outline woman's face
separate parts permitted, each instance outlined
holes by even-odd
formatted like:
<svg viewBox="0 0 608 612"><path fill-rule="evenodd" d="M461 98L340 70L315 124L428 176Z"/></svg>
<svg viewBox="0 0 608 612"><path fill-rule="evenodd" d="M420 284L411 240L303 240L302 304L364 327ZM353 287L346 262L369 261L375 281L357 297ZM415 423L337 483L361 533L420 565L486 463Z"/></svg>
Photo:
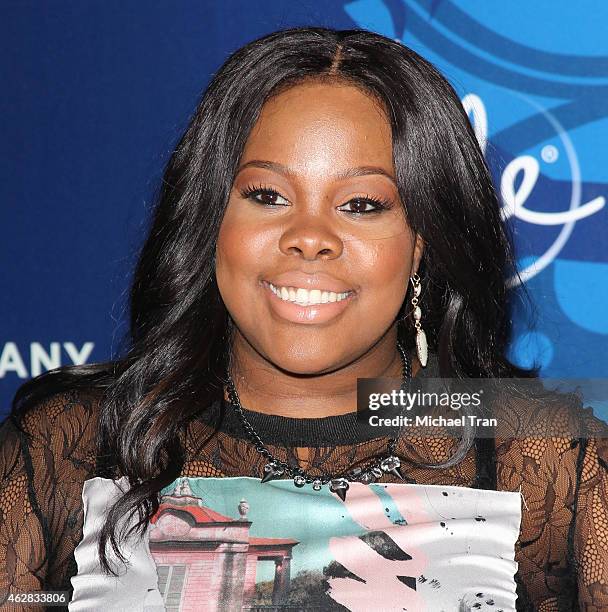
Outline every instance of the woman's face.
<svg viewBox="0 0 608 612"><path fill-rule="evenodd" d="M407 225L394 179L390 125L381 107L370 97L354 86L308 82L285 91L266 102L246 144L219 233L216 256L216 273L219 291L236 326L235 342L248 344L263 358L288 372L312 374L332 371L350 363L370 350L391 328L405 296L410 275L416 270L422 249Z"/></svg>

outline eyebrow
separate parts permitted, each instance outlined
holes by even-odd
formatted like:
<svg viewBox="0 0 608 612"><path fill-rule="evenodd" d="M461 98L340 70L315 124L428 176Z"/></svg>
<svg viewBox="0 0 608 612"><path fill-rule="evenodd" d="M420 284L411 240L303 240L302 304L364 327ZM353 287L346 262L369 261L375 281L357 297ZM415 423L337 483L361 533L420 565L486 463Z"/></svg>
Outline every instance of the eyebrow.
<svg viewBox="0 0 608 612"><path fill-rule="evenodd" d="M395 177L381 167L365 165L364 166L349 168L335 174L334 177L337 180L377 174L385 176L395 183ZM295 176L294 172L286 166L280 163L276 162L261 160L251 160L239 166L237 170L237 174L246 168L253 167L268 169L287 176Z"/></svg>

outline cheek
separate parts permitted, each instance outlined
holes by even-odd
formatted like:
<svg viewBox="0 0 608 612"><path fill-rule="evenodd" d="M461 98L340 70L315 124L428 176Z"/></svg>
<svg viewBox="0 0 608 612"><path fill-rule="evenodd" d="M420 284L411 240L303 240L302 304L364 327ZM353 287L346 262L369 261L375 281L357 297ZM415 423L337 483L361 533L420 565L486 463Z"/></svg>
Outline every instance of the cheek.
<svg viewBox="0 0 608 612"><path fill-rule="evenodd" d="M218 238L216 253L216 274L218 278L218 283L225 281L232 281L242 270L244 248L239 248L238 237L238 230L237 226L226 221L224 221L221 226Z"/></svg>
<svg viewBox="0 0 608 612"><path fill-rule="evenodd" d="M374 306L378 308L383 305L385 310L398 309L403 301L407 290L409 279L408 273L412 264L413 254L413 242L406 233L397 236L375 241L366 245L361 245L360 251L354 259L363 267L358 271L362 278L362 283L374 292L369 294Z"/></svg>
<svg viewBox="0 0 608 612"><path fill-rule="evenodd" d="M243 223L233 216L227 214L220 228L216 252L216 276L219 290L227 306L236 308L256 289L260 274L263 269L264 258L271 252L268 234L260 231L248 223Z"/></svg>

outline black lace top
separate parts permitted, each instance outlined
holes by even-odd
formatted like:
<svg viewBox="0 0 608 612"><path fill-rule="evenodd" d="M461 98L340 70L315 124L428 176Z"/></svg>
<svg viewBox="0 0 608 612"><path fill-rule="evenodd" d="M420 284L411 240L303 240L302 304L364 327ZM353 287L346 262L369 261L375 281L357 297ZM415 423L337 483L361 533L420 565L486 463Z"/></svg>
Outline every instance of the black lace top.
<svg viewBox="0 0 608 612"><path fill-rule="evenodd" d="M582 435L575 437L566 435L547 439L532 436L535 425L562 418L555 406L533 409L523 400L513 400L509 406L510 431L493 440L478 440L458 466L437 470L417 465L447 460L456 442L453 438L401 438L397 448L406 482L521 491L524 502L520 534L516 545L518 610L608 610L608 426L588 409L578 408ZM72 591L70 578L78 572L73 553L82 538L83 516L82 498L83 482L97 475L95 450L99 403L94 393L74 392L53 396L27 413L18 426L9 419L0 428L0 602L7 602L8 593L39 590ZM388 438L371 438L354 425L354 414L315 419L300 419L244 411L272 453L284 461L297 462L310 471L339 472L361 459L385 453ZM181 475L192 477L260 476L265 462L246 437L230 405L226 401L216 402L187 427L183 439L187 459ZM438 376L435 359L421 376ZM4 609L25 609L5 604ZM398 481L389 474L386 482Z"/></svg>

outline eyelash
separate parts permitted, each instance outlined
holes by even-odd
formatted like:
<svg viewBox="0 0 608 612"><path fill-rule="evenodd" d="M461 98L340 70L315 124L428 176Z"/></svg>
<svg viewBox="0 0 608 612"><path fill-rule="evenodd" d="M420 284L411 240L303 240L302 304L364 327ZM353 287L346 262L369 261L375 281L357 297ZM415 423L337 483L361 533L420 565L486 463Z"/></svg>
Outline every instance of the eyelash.
<svg viewBox="0 0 608 612"><path fill-rule="evenodd" d="M362 211L344 211L355 216L361 216L380 212L391 208L391 202L387 200L378 198L368 195L353 198L344 204L352 202L362 202L366 204L370 204L376 207L374 210ZM259 204L264 204L254 199L256 196L264 193L285 198L279 192L272 188L262 185L249 185L240 191L241 196L246 199L250 199ZM281 204L265 204L271 206L284 206Z"/></svg>

